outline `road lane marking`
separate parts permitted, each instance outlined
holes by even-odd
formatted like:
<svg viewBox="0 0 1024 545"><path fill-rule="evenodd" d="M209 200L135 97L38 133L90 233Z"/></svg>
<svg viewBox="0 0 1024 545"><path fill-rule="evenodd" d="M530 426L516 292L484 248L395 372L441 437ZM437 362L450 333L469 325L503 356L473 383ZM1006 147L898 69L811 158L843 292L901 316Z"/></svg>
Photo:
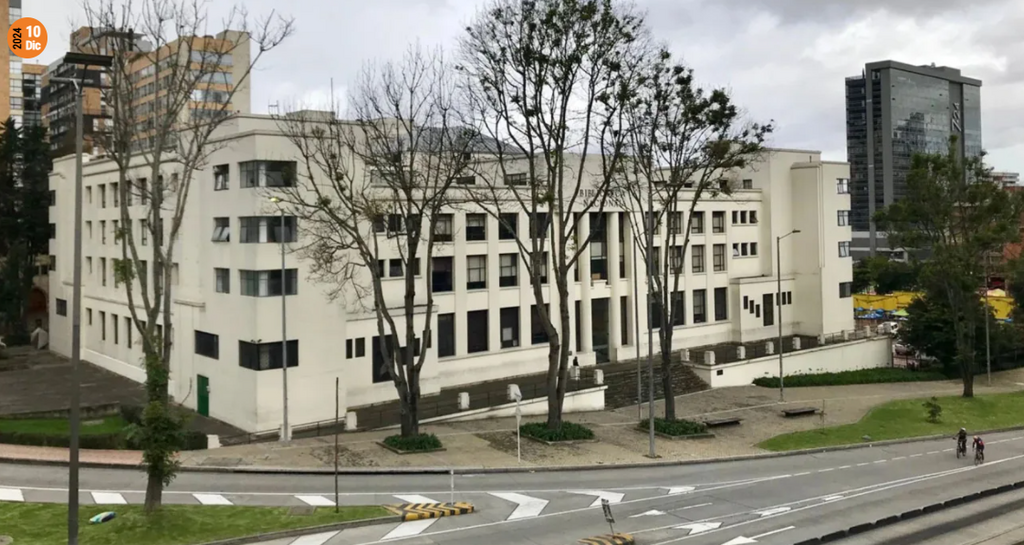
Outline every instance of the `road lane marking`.
<svg viewBox="0 0 1024 545"><path fill-rule="evenodd" d="M835 468L826 468L828 469L824 469L818 470L818 473L823 473L830 472L835 470Z"/></svg>
<svg viewBox="0 0 1024 545"><path fill-rule="evenodd" d="M860 463L856 464L856 467L862 467L870 465L870 463L866 463L868 462L864 463Z"/></svg>
<svg viewBox="0 0 1024 545"><path fill-rule="evenodd" d="M791 510L791 507L778 507L756 513L762 518L786 512Z"/></svg>
<svg viewBox="0 0 1024 545"><path fill-rule="evenodd" d="M596 498L590 506L591 507L596 507L602 505L602 500L606 500L611 504L616 504L621 502L625 495L621 493L607 491L593 490L581 490L579 491L571 491L570 493L581 495L596 496Z"/></svg>
<svg viewBox="0 0 1024 545"><path fill-rule="evenodd" d="M935 454L937 454L941 451L930 451L926 453L930 455Z"/></svg>
<svg viewBox="0 0 1024 545"><path fill-rule="evenodd" d="M533 517L540 515L544 508L548 505L549 501L533 497L515 493L490 493L496 497L517 504L516 508L506 520L512 520Z"/></svg>
<svg viewBox="0 0 1024 545"><path fill-rule="evenodd" d="M873 464L878 464L887 462L887 460L876 460L878 461L874 461Z"/></svg>
<svg viewBox="0 0 1024 545"><path fill-rule="evenodd" d="M674 487L668 488L667 495L675 495L687 493L696 490L696 488L692 486L682 486L680 487Z"/></svg>
<svg viewBox="0 0 1024 545"><path fill-rule="evenodd" d="M897 457L892 459L892 461L894 461L903 460L907 458L906 456L900 456L902 457Z"/></svg>
<svg viewBox="0 0 1024 545"><path fill-rule="evenodd" d="M405 502L410 503L440 503L437 501L422 495L408 494L410 495L398 494L394 494L393 496Z"/></svg>
<svg viewBox="0 0 1024 545"><path fill-rule="evenodd" d="M658 510L650 510L645 512L630 516L629 518L635 518L647 516L660 516L668 514Z"/></svg>
<svg viewBox="0 0 1024 545"><path fill-rule="evenodd" d="M318 507L334 506L335 505L333 501L323 496L317 495L296 495L295 498L311 506Z"/></svg>
<svg viewBox="0 0 1024 545"><path fill-rule="evenodd" d="M793 477L800 477L810 475L811 472L803 472L795 474L794 473Z"/></svg>
<svg viewBox="0 0 1024 545"><path fill-rule="evenodd" d="M0 488L0 501L15 502L24 502L24 497L22 492L20 489L4 488Z"/></svg>
<svg viewBox="0 0 1024 545"><path fill-rule="evenodd" d="M332 532L328 532L299 537L288 545L323 545L341 532L339 531L334 531Z"/></svg>
<svg viewBox="0 0 1024 545"><path fill-rule="evenodd" d="M787 527L771 531L757 535L753 536L752 539L759 539L773 535L790 530L797 528L794 526L789 526Z"/></svg>
<svg viewBox="0 0 1024 545"><path fill-rule="evenodd" d="M713 530L717 529L722 526L722 522L707 522L705 523L693 523L677 526L675 526L676 529L689 530L688 535L691 536L704 533Z"/></svg>
<svg viewBox="0 0 1024 545"><path fill-rule="evenodd" d="M193 494L193 497L203 505L233 505L232 502L227 499L223 496L218 494Z"/></svg>
<svg viewBox="0 0 1024 545"><path fill-rule="evenodd" d="M915 454L910 455L911 458L914 458L923 456L923 454L919 453Z"/></svg>
<svg viewBox="0 0 1024 545"><path fill-rule="evenodd" d="M412 537L420 534L440 519L435 518L431 519L427 519L405 522L399 525L381 539L380 541L384 541Z"/></svg>
<svg viewBox="0 0 1024 545"><path fill-rule="evenodd" d="M123 496L119 493L103 492L92 492L91 495L95 504L100 505L114 504L123 505L128 503Z"/></svg>
<svg viewBox="0 0 1024 545"><path fill-rule="evenodd" d="M844 465L846 466L841 466L837 469L841 470L848 469L852 467L851 465Z"/></svg>

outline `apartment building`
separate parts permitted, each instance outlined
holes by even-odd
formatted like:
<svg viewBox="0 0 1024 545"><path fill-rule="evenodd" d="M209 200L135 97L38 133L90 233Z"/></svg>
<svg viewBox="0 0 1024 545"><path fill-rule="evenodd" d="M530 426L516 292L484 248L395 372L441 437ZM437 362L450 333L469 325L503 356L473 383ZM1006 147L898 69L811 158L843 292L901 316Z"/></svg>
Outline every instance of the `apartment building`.
<svg viewBox="0 0 1024 545"><path fill-rule="evenodd" d="M9 47L0 49L0 91L0 119L5 120L12 117L17 127L23 123L22 80L22 59L12 53ZM21 0L0 0L0 25L5 29L9 29L13 23L22 17L21 9L22 5ZM1 79L8 79L8 84L4 85Z"/></svg>
<svg viewBox="0 0 1024 545"><path fill-rule="evenodd" d="M282 279L279 237L293 247L305 236L294 218L285 218L285 230L266 194L287 180L279 174L297 160L297 152L271 117L237 114L218 130L216 151L193 185L185 222L174 252L172 395L187 406L250 431L279 427L282 407L281 294L286 293L289 354L290 419L293 425L334 417L334 378L341 377L341 411L396 398L394 388L380 368L376 322L371 308L351 294L331 302L325 297L326 287L309 281L309 264L290 251ZM821 335L852 329L851 289L849 165L822 161L819 151L779 150L748 169L733 173L735 192L702 202L695 212L693 242L681 264L684 313L675 325L675 349L774 338L778 333L775 266L781 264L783 334ZM447 387L545 371L548 347L516 241L530 235L529 215L512 211L500 222L482 209L463 204L440 217L431 278L425 278L420 265L420 298L429 281L434 293L433 338L422 344L428 352L421 380L425 396ZM604 212L579 215L580 228L596 235L573 275L570 341L582 366L626 359L647 346L644 266L630 232L629 210L610 206ZM111 269L122 251L112 233L119 228L116 167L108 159L94 159L84 166L83 358L140 382L143 378L142 354L128 315L123 286L118 286ZM50 247L57 266L51 275L51 348L62 354L70 352L72 199L59 197L50 214L59 234ZM382 224L376 236L384 249L379 266L388 290L387 305L399 307L403 298L402 263ZM50 185L60 194L71 195L74 163L70 157L56 160ZM659 227L658 246L665 248L667 232L686 220L678 217ZM545 290L551 312L557 312L557 293L552 282ZM800 230L781 242L781 256L775 253L776 237ZM141 233L141 214L135 214L131 228ZM675 259L674 250L661 250L659 256ZM634 291L640 294L639 314L635 312Z"/></svg>
<svg viewBox="0 0 1024 545"><path fill-rule="evenodd" d="M38 126L43 125L42 110L42 98L43 80L47 66L38 64L23 64L22 94L23 114L23 124L26 126Z"/></svg>

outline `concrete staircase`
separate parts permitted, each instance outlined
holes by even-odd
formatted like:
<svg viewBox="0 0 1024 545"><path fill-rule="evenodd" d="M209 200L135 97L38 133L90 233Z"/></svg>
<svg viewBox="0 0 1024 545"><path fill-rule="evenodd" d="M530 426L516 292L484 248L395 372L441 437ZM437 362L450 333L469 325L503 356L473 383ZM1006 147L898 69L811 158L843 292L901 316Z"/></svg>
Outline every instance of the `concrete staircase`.
<svg viewBox="0 0 1024 545"><path fill-rule="evenodd" d="M604 371L605 383L608 387L605 393L605 402L606 408L611 409L635 405L637 401L636 359L631 361L602 365L597 367ZM697 376L692 369L681 361L674 355L672 374L673 394L677 396L684 394L708 390L710 386ZM661 363L660 355L655 354L654 367L655 393L655 399L664 399L664 394L662 383ZM647 371L647 358L641 358L641 376L644 400L647 400L649 375Z"/></svg>

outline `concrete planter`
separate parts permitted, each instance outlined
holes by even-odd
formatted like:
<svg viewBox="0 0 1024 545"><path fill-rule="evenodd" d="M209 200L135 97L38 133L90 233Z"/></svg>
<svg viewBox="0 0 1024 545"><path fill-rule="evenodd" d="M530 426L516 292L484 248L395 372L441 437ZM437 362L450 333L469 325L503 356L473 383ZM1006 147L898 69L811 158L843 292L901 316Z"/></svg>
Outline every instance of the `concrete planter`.
<svg viewBox="0 0 1024 545"><path fill-rule="evenodd" d="M577 440L552 441L543 440L529 435L523 434L521 437L537 443L548 445L571 445L582 444L597 443L599 439Z"/></svg>
<svg viewBox="0 0 1024 545"><path fill-rule="evenodd" d="M679 440L714 439L715 434L708 432L696 434L680 435L670 435L655 431L655 436L664 439L673 440ZM649 435L649 428L639 427L634 428L645 435Z"/></svg>
<svg viewBox="0 0 1024 545"><path fill-rule="evenodd" d="M421 450L403 450L397 449L388 445L381 441L375 443L393 453L401 455L418 454L422 454L440 452L446 451L446 448L443 447L435 449Z"/></svg>

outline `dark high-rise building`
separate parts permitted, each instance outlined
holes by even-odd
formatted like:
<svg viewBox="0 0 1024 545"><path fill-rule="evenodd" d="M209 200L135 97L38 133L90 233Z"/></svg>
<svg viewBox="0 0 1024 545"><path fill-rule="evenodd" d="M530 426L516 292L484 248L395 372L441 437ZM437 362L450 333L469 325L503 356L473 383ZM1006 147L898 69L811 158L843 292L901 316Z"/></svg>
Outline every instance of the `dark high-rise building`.
<svg viewBox="0 0 1024 545"><path fill-rule="evenodd" d="M872 219L875 212L905 196L907 175L914 153L945 153L951 135L957 135L960 154L976 157L982 150L980 88L982 81L961 76L960 70L943 66L916 66L893 61L867 63L861 76L846 78L846 117L848 161L851 166L851 221L853 230L852 253L855 258L891 253L883 233L877 231Z"/></svg>

